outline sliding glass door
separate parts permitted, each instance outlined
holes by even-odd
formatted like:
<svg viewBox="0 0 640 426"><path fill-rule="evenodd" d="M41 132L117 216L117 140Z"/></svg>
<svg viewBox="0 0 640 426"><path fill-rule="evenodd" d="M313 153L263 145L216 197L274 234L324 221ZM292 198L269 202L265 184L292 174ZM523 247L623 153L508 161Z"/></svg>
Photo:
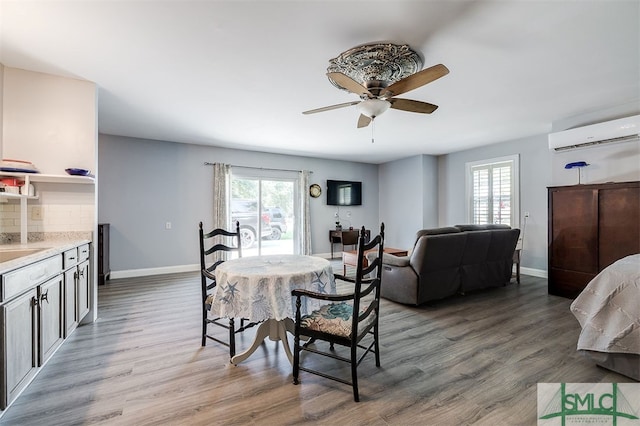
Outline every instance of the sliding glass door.
<svg viewBox="0 0 640 426"><path fill-rule="evenodd" d="M231 182L230 216L232 223L240 222L242 238L243 256L270 254L295 254L295 248L301 245L296 243L296 238L300 238L300 232L296 229L300 212L296 210L298 196L297 191L297 174L289 172L267 171L259 169L237 168L232 167Z"/></svg>

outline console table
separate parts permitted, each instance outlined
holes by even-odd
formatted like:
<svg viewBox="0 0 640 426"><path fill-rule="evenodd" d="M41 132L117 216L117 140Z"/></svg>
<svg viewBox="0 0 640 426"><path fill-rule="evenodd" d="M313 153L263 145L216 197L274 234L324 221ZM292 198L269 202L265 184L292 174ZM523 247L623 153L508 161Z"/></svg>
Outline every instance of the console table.
<svg viewBox="0 0 640 426"><path fill-rule="evenodd" d="M342 251L344 251L344 245L356 245L358 241L359 233L360 232L357 228L352 230L329 230L329 237L331 245L331 259L335 258L334 257L334 244L342 244ZM365 242L369 242L370 238L370 230L365 230Z"/></svg>

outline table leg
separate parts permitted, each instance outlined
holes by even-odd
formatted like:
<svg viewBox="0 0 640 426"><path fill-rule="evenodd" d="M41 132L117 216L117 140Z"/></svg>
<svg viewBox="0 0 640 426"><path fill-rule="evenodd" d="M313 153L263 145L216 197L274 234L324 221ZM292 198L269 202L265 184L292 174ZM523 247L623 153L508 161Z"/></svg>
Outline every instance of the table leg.
<svg viewBox="0 0 640 426"><path fill-rule="evenodd" d="M520 265L521 253L521 249L516 249L513 256L513 263L515 264L516 268L516 280L519 285L520 283Z"/></svg>
<svg viewBox="0 0 640 426"><path fill-rule="evenodd" d="M289 343L287 335L287 330L293 334L295 331L295 325L293 320L289 318L285 318L284 320L278 322L278 329L279 337L282 342L283 347L288 358L291 364L293 365L293 355Z"/></svg>
<svg viewBox="0 0 640 426"><path fill-rule="evenodd" d="M281 341L286 354L290 362L293 363L293 355L290 348L287 336L287 331L294 333L295 326L292 319L288 318L281 321L278 321L274 319L270 319L263 322L259 325L252 345L245 351L231 358L231 362L236 365L249 357L263 342L266 337L273 341Z"/></svg>
<svg viewBox="0 0 640 426"><path fill-rule="evenodd" d="M230 359L233 364L237 364L243 361L247 358L262 344L264 340L270 333L270 327L273 320L269 318L269 320L263 322L258 326L254 340L251 346L246 350L239 354L237 354Z"/></svg>

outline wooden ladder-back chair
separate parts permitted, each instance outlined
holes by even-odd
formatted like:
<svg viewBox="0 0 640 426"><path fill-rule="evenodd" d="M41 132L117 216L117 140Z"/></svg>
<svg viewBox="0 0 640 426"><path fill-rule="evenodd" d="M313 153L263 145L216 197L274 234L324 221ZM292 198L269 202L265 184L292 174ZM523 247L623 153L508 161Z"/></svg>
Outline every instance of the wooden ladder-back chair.
<svg viewBox="0 0 640 426"><path fill-rule="evenodd" d="M380 227L380 234L366 243L365 228L361 230L358 242L357 270L354 278L336 274L337 279L353 283L353 291L342 294L324 294L303 290L293 290L292 295L296 297L296 310L294 344L293 383L298 385L300 370L353 386L354 401L359 402L359 395L357 377L357 367L369 352L375 355L376 367L380 366L379 340L378 335L380 290L382 271L382 260L384 241L384 222ZM306 351L348 363L351 368L351 380L301 366L300 351ZM329 303L308 315L301 316L302 297L325 300ZM335 353L335 344L350 347L350 354L348 358ZM329 351L321 350L315 345L318 340L329 342ZM311 338L301 346L301 336ZM367 259L367 252L376 254L375 258Z"/></svg>
<svg viewBox="0 0 640 426"><path fill-rule="evenodd" d="M217 266L224 262L230 253L237 252L237 257L242 257L240 226L236 220L234 232L218 228L206 233L203 230L203 223L199 222L199 232L200 254L202 301L202 346L206 346L206 340L210 339L223 345L229 347L230 358L235 355L235 335L256 324L254 322L244 326L244 318L240 322L240 327L236 329L234 318L225 318L210 316L209 312L211 304L212 291L217 284L214 272ZM224 340L208 333L208 326L211 324L228 330L228 339ZM226 244L229 238L233 239L233 244ZM209 255L213 255L213 261L206 260Z"/></svg>

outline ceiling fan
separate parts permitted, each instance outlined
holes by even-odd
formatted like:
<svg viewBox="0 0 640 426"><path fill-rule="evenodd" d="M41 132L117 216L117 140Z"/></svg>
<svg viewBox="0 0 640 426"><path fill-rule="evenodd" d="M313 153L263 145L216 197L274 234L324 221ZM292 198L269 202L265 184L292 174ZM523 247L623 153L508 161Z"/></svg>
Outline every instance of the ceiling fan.
<svg viewBox="0 0 640 426"><path fill-rule="evenodd" d="M376 44L359 46L343 53L336 58L331 60L327 75L332 84L339 88L358 95L360 100L304 111L303 114L310 114L357 105L360 115L357 124L358 128L366 127L378 116L390 108L406 111L427 114L434 112L439 106L430 103L395 97L434 81L450 72L445 65L439 64L420 71L423 63L418 54L405 45L397 45L389 43Z"/></svg>

